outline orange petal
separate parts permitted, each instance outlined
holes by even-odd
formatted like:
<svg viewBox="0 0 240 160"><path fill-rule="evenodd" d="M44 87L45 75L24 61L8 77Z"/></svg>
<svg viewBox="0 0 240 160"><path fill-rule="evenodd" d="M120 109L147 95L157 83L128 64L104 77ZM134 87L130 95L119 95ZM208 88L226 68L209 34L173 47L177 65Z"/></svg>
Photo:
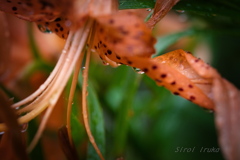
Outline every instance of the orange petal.
<svg viewBox="0 0 240 160"><path fill-rule="evenodd" d="M130 56L145 57L149 57L155 52L154 47L155 39L152 37L151 32L146 26L143 21L131 12L118 12L108 16L102 16L97 18L97 25L95 39L94 47L98 52L102 58L108 54L110 54L113 52L119 57Z"/></svg>
<svg viewBox="0 0 240 160"><path fill-rule="evenodd" d="M21 0L15 1L11 0L7 0L5 1L1 1L0 10L1 10L7 13L13 14L18 17L25 20L39 22L39 21L43 21L47 22L52 21L62 15L66 14L69 10L71 8L72 4L73 1L65 0L50 0L46 1L32 0L31 1Z"/></svg>

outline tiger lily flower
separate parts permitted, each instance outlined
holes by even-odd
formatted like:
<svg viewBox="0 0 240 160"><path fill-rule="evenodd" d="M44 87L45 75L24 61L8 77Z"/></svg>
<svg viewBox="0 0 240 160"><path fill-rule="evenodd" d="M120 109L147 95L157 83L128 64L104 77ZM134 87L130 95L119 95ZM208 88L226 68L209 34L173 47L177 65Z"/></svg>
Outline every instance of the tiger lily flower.
<svg viewBox="0 0 240 160"><path fill-rule="evenodd" d="M207 109L215 110L216 98L216 93L213 89L215 80L221 78L217 71L205 63L188 52L180 49L155 58L150 57L155 53L154 44L157 40L152 36L151 31L141 19L132 12L127 11L121 12L117 12L117 2L114 0L87 0L77 1L60 0L62 1L52 0L47 2L34 0L30 1L26 1L22 0L18 1L1 0L0 10L13 14L22 19L34 22L44 29L48 29L52 31L62 38L66 39L66 43L61 55L52 73L41 87L28 97L12 105L13 108L19 108L16 114L21 115L18 120L20 124L27 123L38 115L47 108L47 110L40 126L40 130L36 135L40 136L46 122L75 67L78 73L84 54L85 45L88 45L86 68L84 72L83 93L83 98L86 98L87 84L87 75L90 52L96 52L105 63L114 66L122 64L138 68L155 81L157 85L164 86L174 94L182 97ZM86 101L83 100L83 114L85 126L90 140L95 147L101 159L104 159L97 146L91 133L88 122L86 108ZM76 82L73 82L69 100L69 105L71 103ZM0 124L0 130L3 131L7 129L4 124ZM31 145L31 149L36 141Z"/></svg>

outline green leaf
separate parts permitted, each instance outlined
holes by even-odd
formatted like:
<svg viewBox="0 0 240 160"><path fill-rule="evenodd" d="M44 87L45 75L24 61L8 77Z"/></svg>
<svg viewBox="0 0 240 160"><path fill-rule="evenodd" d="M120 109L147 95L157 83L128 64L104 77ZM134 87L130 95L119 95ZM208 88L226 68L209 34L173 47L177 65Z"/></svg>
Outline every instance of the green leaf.
<svg viewBox="0 0 240 160"><path fill-rule="evenodd" d="M44 159L44 157L42 145L41 146L40 139L37 144L34 148L30 154L30 157L31 159L40 160ZM28 130L27 135L28 133L28 139L31 140L33 139L38 129L38 124L36 120L37 119L34 119L28 123ZM30 140L29 142L31 142Z"/></svg>
<svg viewBox="0 0 240 160"><path fill-rule="evenodd" d="M137 90L142 76L138 75L135 73L132 72L134 71L129 70L126 78L124 82L123 91L121 95L123 98L123 99L120 104L119 102L118 113L116 123L116 127L114 133L114 156L117 156L122 155L125 150L126 146L128 130L129 126L129 122L131 117L131 112L135 95L136 95Z"/></svg>
<svg viewBox="0 0 240 160"><path fill-rule="evenodd" d="M119 9L132 9L147 8L154 8L154 7L156 0L119 0Z"/></svg>
<svg viewBox="0 0 240 160"><path fill-rule="evenodd" d="M77 101L77 99L75 95L74 100L72 105L71 120L71 127L72 133L71 131L72 136L75 146L80 146L82 144L86 137L85 129L83 125L80 121L79 119L80 113L79 108L80 104Z"/></svg>
<svg viewBox="0 0 240 160"><path fill-rule="evenodd" d="M239 2L227 1L220 0L220 1L211 0L205 1L207 0L183 0L181 1L180 1L172 8L176 10L182 10L187 12L185 13L191 13L196 16L197 15L201 16L210 23L214 24L216 20L222 24L224 23L222 22L226 22L230 24L236 23L240 24L239 17L240 19L239 8L240 3ZM216 26L220 26L219 24Z"/></svg>
<svg viewBox="0 0 240 160"><path fill-rule="evenodd" d="M160 36L157 40L157 41L156 45L155 43L156 55L153 56L156 57L164 53L164 52L168 47L176 42L182 38L186 36L189 36L194 34L196 32L192 29L188 29L188 30L172 34L161 37Z"/></svg>

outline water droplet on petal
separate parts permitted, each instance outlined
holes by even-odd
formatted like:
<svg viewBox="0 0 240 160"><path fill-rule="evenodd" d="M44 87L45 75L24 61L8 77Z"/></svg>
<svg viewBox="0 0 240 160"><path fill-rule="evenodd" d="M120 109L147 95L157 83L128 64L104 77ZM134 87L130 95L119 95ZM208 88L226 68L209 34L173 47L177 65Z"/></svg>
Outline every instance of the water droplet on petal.
<svg viewBox="0 0 240 160"><path fill-rule="evenodd" d="M139 74L144 74L146 72L144 72L138 68L132 67L135 72Z"/></svg>
<svg viewBox="0 0 240 160"><path fill-rule="evenodd" d="M186 11L182 10L176 10L176 12L180 13L184 13Z"/></svg>
<svg viewBox="0 0 240 160"><path fill-rule="evenodd" d="M23 125L22 123L22 127L21 132L25 132L26 131L28 127L28 123L24 123Z"/></svg>
<svg viewBox="0 0 240 160"><path fill-rule="evenodd" d="M213 110L208 109L204 108L204 110L208 113L213 113Z"/></svg>
<svg viewBox="0 0 240 160"><path fill-rule="evenodd" d="M152 10L151 8L149 8L145 10L149 11L153 11Z"/></svg>
<svg viewBox="0 0 240 160"><path fill-rule="evenodd" d="M38 25L38 28L41 32L46 33L52 33L52 31L46 26L42 25Z"/></svg>

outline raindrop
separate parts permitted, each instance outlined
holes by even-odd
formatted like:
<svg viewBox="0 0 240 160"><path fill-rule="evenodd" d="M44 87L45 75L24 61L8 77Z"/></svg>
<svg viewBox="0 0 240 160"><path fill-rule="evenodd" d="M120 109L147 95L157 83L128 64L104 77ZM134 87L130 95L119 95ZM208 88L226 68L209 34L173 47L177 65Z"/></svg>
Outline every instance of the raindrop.
<svg viewBox="0 0 240 160"><path fill-rule="evenodd" d="M22 123L22 127L21 132L26 132L26 131L28 127L28 123L24 123L23 125Z"/></svg>
<svg viewBox="0 0 240 160"><path fill-rule="evenodd" d="M182 10L176 10L176 12L180 13L184 13L186 11Z"/></svg>
<svg viewBox="0 0 240 160"><path fill-rule="evenodd" d="M149 9L145 9L150 12L151 11L153 10L151 8L147 8Z"/></svg>
<svg viewBox="0 0 240 160"><path fill-rule="evenodd" d="M86 67L82 67L82 70L85 70Z"/></svg>
<svg viewBox="0 0 240 160"><path fill-rule="evenodd" d="M103 65L109 65L109 63L107 63L107 62L102 60Z"/></svg>
<svg viewBox="0 0 240 160"><path fill-rule="evenodd" d="M208 113L213 113L213 110L207 109L204 108L204 110Z"/></svg>
<svg viewBox="0 0 240 160"><path fill-rule="evenodd" d="M38 25L38 28L41 32L46 33L52 33L52 31L46 26L42 25Z"/></svg>
<svg viewBox="0 0 240 160"><path fill-rule="evenodd" d="M144 74L144 72L138 68L132 67L135 72L139 74Z"/></svg>

